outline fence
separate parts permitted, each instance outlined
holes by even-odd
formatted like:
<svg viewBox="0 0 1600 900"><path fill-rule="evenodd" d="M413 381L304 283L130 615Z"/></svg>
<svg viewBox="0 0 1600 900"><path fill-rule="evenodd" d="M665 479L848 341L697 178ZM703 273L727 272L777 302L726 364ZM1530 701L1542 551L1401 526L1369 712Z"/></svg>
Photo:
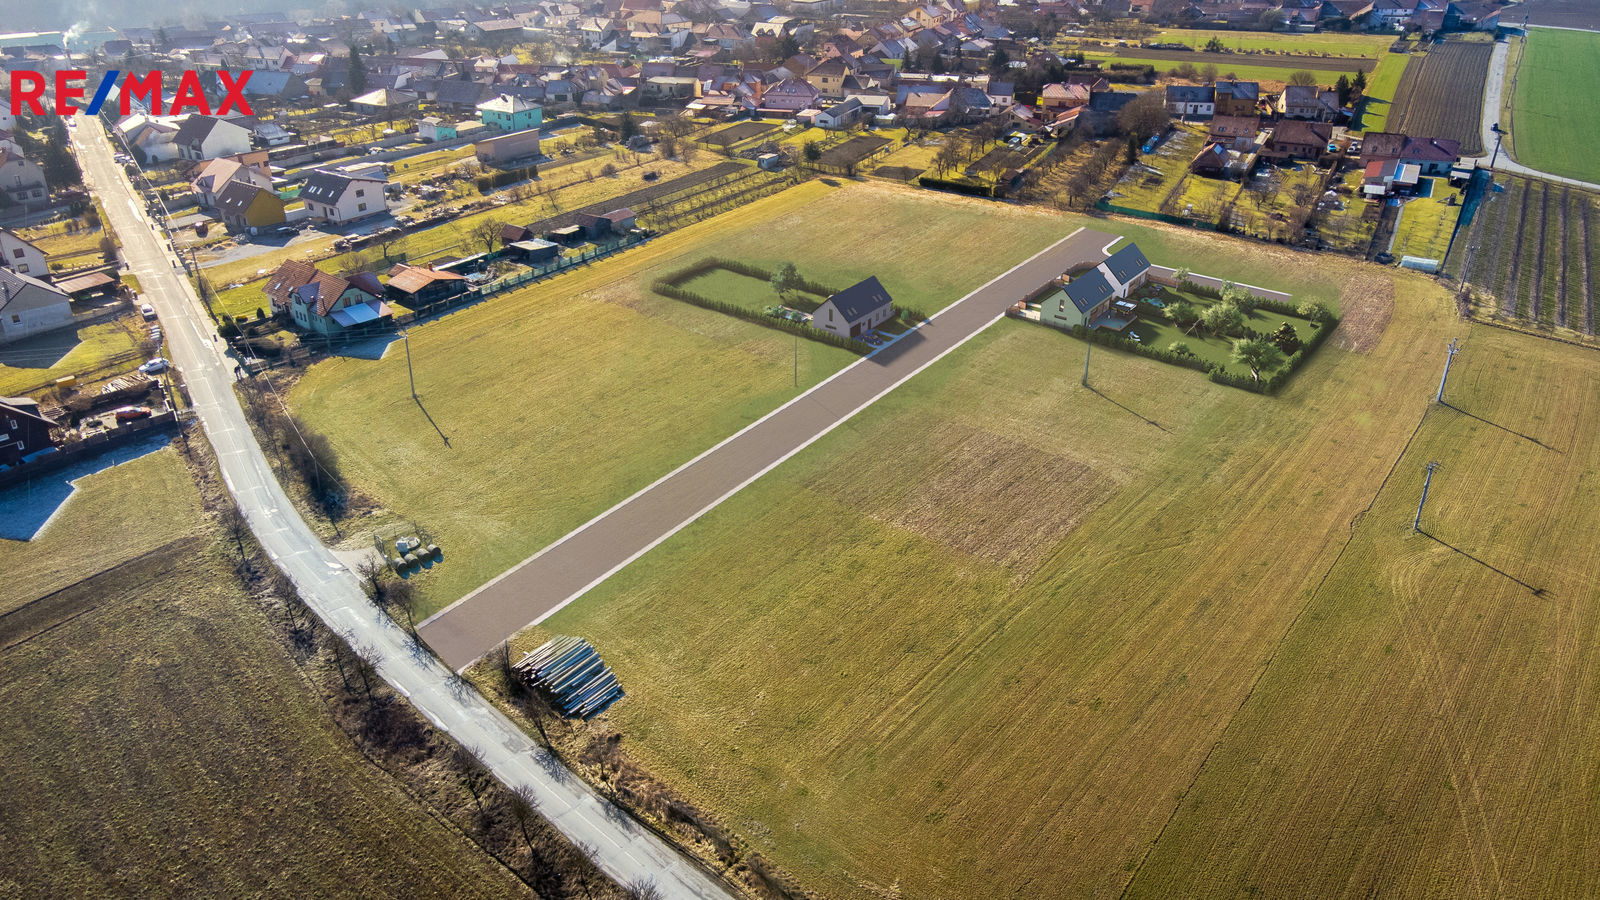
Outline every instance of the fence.
<svg viewBox="0 0 1600 900"><path fill-rule="evenodd" d="M58 470L78 460L130 442L141 435L177 423L177 415L170 410L147 419L126 423L113 430L95 434L24 464L0 472L0 490Z"/></svg>

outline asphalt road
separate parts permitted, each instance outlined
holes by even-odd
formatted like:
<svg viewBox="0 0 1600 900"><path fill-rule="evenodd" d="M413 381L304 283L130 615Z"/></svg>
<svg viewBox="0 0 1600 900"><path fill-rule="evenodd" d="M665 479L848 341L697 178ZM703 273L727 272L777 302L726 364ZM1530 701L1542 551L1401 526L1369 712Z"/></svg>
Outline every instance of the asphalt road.
<svg viewBox="0 0 1600 900"><path fill-rule="evenodd" d="M517 632L564 607L761 476L1002 317L1006 308L1078 262L1101 260L1117 236L1081 228L948 307L920 327L872 355L858 361L422 622L418 632L449 666L463 669Z"/></svg>
<svg viewBox="0 0 1600 900"><path fill-rule="evenodd" d="M1505 40L1495 43L1486 81L1481 123L1483 145L1487 153L1474 161L1487 167L1492 158L1495 170L1539 178L1600 192L1600 184L1558 176L1527 167L1515 161L1507 148L1502 146L1497 158L1495 152L1497 137L1493 127L1500 122L1503 93L1510 87L1506 82L1506 70L1509 47ZM1504 124L1514 132L1515 121Z"/></svg>
<svg viewBox="0 0 1600 900"><path fill-rule="evenodd" d="M182 372L202 425L218 457L222 476L267 554L291 577L308 605L375 667L379 674L439 728L478 752L495 777L511 788L531 787L537 810L619 884L652 881L667 898L728 898L732 896L712 876L594 792L368 601L356 578L312 532L284 494L246 422L231 386L233 367L193 291L167 247L166 240L142 214L142 204L113 161L108 140L95 119L81 117L72 137L87 179L123 244L123 253L165 328L169 356Z"/></svg>

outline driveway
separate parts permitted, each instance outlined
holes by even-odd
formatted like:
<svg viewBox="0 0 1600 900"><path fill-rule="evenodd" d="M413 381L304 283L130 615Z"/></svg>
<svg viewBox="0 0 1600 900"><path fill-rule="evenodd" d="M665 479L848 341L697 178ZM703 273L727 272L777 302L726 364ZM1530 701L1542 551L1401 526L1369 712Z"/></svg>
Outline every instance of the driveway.
<svg viewBox="0 0 1600 900"><path fill-rule="evenodd" d="M1007 307L1076 264L1100 261L1118 236L1082 228L969 294L900 339L849 366L423 622L418 632L451 668L463 669L512 635L558 611L761 476L847 420L1002 317Z"/></svg>

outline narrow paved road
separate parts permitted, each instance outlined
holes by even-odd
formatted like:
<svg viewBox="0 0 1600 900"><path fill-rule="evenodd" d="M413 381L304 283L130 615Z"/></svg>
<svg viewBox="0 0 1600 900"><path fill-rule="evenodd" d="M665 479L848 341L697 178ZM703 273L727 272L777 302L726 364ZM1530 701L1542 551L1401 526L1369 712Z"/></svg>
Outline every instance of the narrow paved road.
<svg viewBox="0 0 1600 900"><path fill-rule="evenodd" d="M424 621L418 628L423 638L451 667L464 668L522 629L553 614L766 473L998 320L1009 306L1078 262L1099 261L1118 236L1081 228L938 313L927 323L871 356L858 361Z"/></svg>
<svg viewBox="0 0 1600 900"><path fill-rule="evenodd" d="M1502 147L1496 159L1495 150L1497 136L1493 127L1498 123L1505 124L1508 129L1515 130L1515 122L1501 123L1502 103L1505 91L1512 88L1506 82L1506 70L1509 45L1507 41L1495 42L1485 88L1481 120L1482 138L1486 154L1471 161L1488 168L1492 159L1494 170L1538 178L1596 191L1600 191L1600 184L1562 177L1528 167L1514 160L1508 147Z"/></svg>
<svg viewBox="0 0 1600 900"><path fill-rule="evenodd" d="M577 846L586 847L599 867L620 884L652 880L665 896L677 898L730 898L730 894L710 875L595 793L419 645L367 599L356 578L312 532L284 494L246 422L232 387L233 361L227 357L187 279L182 277L162 235L142 213L142 204L113 161L108 139L93 117L80 117L73 137L87 180L123 243L123 253L164 327L169 355L182 373L205 431L216 452L222 476L266 552L290 576L311 608L377 668L379 674L439 728L480 753L491 773L510 788L531 787L538 811Z"/></svg>

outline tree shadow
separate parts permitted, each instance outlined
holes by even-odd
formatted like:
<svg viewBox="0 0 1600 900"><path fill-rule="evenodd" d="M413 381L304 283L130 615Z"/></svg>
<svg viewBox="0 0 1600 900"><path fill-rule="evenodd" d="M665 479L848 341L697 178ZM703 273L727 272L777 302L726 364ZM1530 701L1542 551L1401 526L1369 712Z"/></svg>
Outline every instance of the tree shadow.
<svg viewBox="0 0 1600 900"><path fill-rule="evenodd" d="M1171 433L1169 429L1157 422L1137 412L1129 407L1105 394L1096 387L1089 385L1088 389L1102 398L1165 433Z"/></svg>
<svg viewBox="0 0 1600 900"><path fill-rule="evenodd" d="M59 329L9 344L0 349L0 365L21 369L35 369L46 370L52 368L81 343L78 327Z"/></svg>
<svg viewBox="0 0 1600 900"><path fill-rule="evenodd" d="M1483 566L1526 589L1536 597L1546 597L1546 589L1536 587L1481 559L1457 547L1446 542L1423 529L1417 528L1419 533L1447 548Z"/></svg>
<svg viewBox="0 0 1600 900"><path fill-rule="evenodd" d="M1441 401L1441 405L1481 422L1533 443L1545 449L1560 453L1564 452L1545 443L1537 438L1484 418L1447 402Z"/></svg>

